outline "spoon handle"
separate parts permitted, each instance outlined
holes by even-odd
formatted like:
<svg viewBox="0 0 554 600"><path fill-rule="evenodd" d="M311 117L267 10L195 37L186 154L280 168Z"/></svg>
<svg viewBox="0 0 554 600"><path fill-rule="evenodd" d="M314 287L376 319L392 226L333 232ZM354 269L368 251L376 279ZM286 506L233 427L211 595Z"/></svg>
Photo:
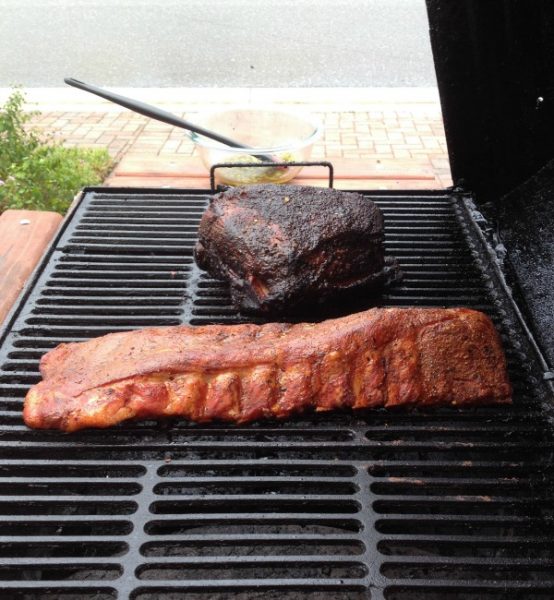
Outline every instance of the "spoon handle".
<svg viewBox="0 0 554 600"><path fill-rule="evenodd" d="M221 135L189 122L168 112L142 102L117 94L108 91L93 85L85 83L73 78L65 78L64 82L69 85L91 93L143 115L174 126L192 131L198 134L234 148L247 148L247 146L225 136Z"/></svg>

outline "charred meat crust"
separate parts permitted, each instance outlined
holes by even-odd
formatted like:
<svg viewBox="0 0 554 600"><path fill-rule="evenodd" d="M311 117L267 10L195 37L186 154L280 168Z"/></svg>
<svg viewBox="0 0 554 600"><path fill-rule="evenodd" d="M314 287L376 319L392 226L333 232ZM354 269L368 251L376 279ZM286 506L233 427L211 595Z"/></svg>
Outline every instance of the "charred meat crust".
<svg viewBox="0 0 554 600"><path fill-rule="evenodd" d="M63 344L46 354L41 361L42 381L32 388L25 399L24 419L27 426L72 431L89 427L107 427L129 419L177 416L201 423L218 419L239 423L265 418L283 418L307 410L323 411L342 408L444 405L460 406L510 402L511 390L500 340L489 318L479 312L467 309L408 309L376 309L320 323L209 326L199 327L177 326L111 334L82 343Z"/></svg>
<svg viewBox="0 0 554 600"><path fill-rule="evenodd" d="M357 289L379 287L385 282L384 229L382 213L374 203L357 193L303 186L260 185L230 189L213 197L201 220L195 254L197 264L212 275L229 281L233 302L243 312L269 314L291 314L299 307Z"/></svg>

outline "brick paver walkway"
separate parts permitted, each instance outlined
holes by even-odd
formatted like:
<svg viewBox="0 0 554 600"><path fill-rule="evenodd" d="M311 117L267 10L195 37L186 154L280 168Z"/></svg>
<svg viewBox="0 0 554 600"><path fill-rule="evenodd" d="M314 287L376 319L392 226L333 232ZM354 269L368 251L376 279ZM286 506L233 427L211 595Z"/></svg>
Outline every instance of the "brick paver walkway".
<svg viewBox="0 0 554 600"><path fill-rule="evenodd" d="M451 185L450 172L439 100L411 102L394 98L387 102L386 95L377 101L357 102L350 111L343 101L340 106L305 100L301 107L319 116L325 126L324 136L314 145L313 160L345 158L397 160L399 164L409 166L411 160L426 164L433 170L438 188ZM94 111L58 110L44 110L32 123L39 129L52 133L70 146L106 147L117 160L125 156L148 157L194 156L194 147L184 131L143 117L129 111L100 102ZM199 106L189 108L183 103L172 105L172 111L194 122Z"/></svg>

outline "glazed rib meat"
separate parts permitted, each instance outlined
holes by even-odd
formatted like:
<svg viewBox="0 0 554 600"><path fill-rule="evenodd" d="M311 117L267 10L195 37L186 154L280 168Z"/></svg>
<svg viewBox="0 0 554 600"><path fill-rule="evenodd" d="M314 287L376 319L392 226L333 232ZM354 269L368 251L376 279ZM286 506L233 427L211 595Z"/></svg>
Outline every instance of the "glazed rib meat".
<svg viewBox="0 0 554 600"><path fill-rule="evenodd" d="M376 309L316 324L215 325L199 327L176 326L110 334L87 342L63 344L46 354L41 361L42 381L28 391L24 408L24 423L33 428L54 428L69 431L90 427L108 427L128 419L176 416L199 422L218 419L240 423L262 418L281 418L310 409L321 411L343 408L443 405L473 405L510 402L511 390L500 340L489 318L479 312L466 309L390 309Z"/></svg>
<svg viewBox="0 0 554 600"><path fill-rule="evenodd" d="M390 259L391 268L387 270L384 253L384 226L381 211L372 201L357 193L304 186L257 185L240 188L232 188L213 197L201 220L195 254L197 264L212 275L229 281L232 301L242 312L267 314L290 314L304 307L363 288L369 290L382 287L389 272L397 278L397 265Z"/></svg>

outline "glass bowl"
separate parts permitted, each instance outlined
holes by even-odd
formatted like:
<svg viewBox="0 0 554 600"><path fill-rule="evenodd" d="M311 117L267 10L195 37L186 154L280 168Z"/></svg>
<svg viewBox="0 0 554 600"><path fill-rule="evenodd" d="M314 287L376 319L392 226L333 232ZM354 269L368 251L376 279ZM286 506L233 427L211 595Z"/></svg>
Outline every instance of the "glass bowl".
<svg viewBox="0 0 554 600"><path fill-rule="evenodd" d="M188 134L195 144L202 161L208 170L216 163L234 163L238 167L220 168L216 170L215 175L218 182L232 186L265 183L284 183L295 177L302 170L301 166L270 167L241 167L240 164L266 162L270 158L275 162L304 162L309 160L314 142L321 136L322 126L316 119L298 112L279 109L247 108L233 108L216 112L205 113L194 121L199 125L233 139L247 146L246 148L232 148L192 132Z"/></svg>

